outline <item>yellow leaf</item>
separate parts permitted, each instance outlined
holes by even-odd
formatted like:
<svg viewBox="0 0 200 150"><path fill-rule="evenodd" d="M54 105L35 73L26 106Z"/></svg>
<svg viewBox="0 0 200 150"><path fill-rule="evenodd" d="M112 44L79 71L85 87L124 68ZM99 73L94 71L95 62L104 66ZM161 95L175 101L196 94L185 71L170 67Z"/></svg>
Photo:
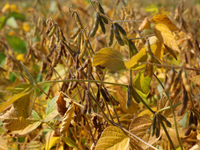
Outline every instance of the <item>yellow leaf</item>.
<svg viewBox="0 0 200 150"><path fill-rule="evenodd" d="M10 5L8 4L4 4L6 5L2 8L2 12L5 13L9 11Z"/></svg>
<svg viewBox="0 0 200 150"><path fill-rule="evenodd" d="M107 47L108 48L103 48L99 51L96 53L95 54L93 58L93 66L101 65L99 66L105 67L112 70L117 71L121 69L125 69L124 63L123 59L124 59L123 55L118 51L114 49Z"/></svg>
<svg viewBox="0 0 200 150"><path fill-rule="evenodd" d="M28 23L26 22L24 22L22 26L22 29L26 32L30 32L30 27Z"/></svg>
<svg viewBox="0 0 200 150"><path fill-rule="evenodd" d="M49 150L53 147L56 146L59 141L60 137L53 137L46 143L45 150Z"/></svg>
<svg viewBox="0 0 200 150"><path fill-rule="evenodd" d="M155 14L159 13L159 9L158 9L157 5L153 4L149 4L151 5L146 6L144 10L144 11L149 12L151 12L151 15L155 15Z"/></svg>
<svg viewBox="0 0 200 150"><path fill-rule="evenodd" d="M127 62L125 62L125 65L127 69L136 70L137 70L141 69L145 67L145 65L139 65L140 62L146 62L147 58L146 49L146 47L142 48L139 52L140 53L138 53L131 58L132 59ZM157 47L156 45L155 45L151 45L151 50L155 56L156 53ZM157 57L159 57L158 55Z"/></svg>
<svg viewBox="0 0 200 150"><path fill-rule="evenodd" d="M124 132L119 128L114 126L110 126L106 128L103 132L98 142L97 141L96 149L94 150L128 150L129 148L129 142L130 140L128 136L124 134Z"/></svg>
<svg viewBox="0 0 200 150"><path fill-rule="evenodd" d="M148 109L146 109L144 110L137 115L139 116L143 116L151 118L149 117L153 117L154 114ZM154 107L150 109L154 110L152 111L157 111L157 107Z"/></svg>
<svg viewBox="0 0 200 150"><path fill-rule="evenodd" d="M20 13L20 12L15 4L11 4L10 7L10 11L12 12L16 12Z"/></svg>
<svg viewBox="0 0 200 150"><path fill-rule="evenodd" d="M172 33L166 25L162 24L156 24L154 28L154 33L159 40L166 46L170 49L171 49L171 51L167 51L174 56L173 51L176 51L180 53L180 51L172 34Z"/></svg>
<svg viewBox="0 0 200 150"><path fill-rule="evenodd" d="M196 76L190 78L189 80L191 80L194 84L199 85L200 85L200 75L196 75Z"/></svg>
<svg viewBox="0 0 200 150"><path fill-rule="evenodd" d="M159 15L155 15L150 21L155 24L163 24L167 26L171 31L178 31L179 30L171 21L167 16L162 14L157 14Z"/></svg>
<svg viewBox="0 0 200 150"><path fill-rule="evenodd" d="M64 134L68 129L69 126L74 112L74 104L72 103L68 109L65 114L62 118L62 123L61 127L60 132Z"/></svg>
<svg viewBox="0 0 200 150"><path fill-rule="evenodd" d="M24 64L25 60L24 54L18 54L16 58L18 61L22 61Z"/></svg>
<svg viewBox="0 0 200 150"><path fill-rule="evenodd" d="M151 134L146 133L147 130L150 126L152 122L152 120L147 117L143 116L139 116L141 117L136 117L131 123L129 129L129 131L137 136L151 145L152 145L157 141L158 141L160 137L163 134L161 134L157 139L155 135L153 136L149 135ZM140 141L139 142L135 142L135 140L131 139L131 143L135 149L140 149L144 150L148 148L149 146Z"/></svg>

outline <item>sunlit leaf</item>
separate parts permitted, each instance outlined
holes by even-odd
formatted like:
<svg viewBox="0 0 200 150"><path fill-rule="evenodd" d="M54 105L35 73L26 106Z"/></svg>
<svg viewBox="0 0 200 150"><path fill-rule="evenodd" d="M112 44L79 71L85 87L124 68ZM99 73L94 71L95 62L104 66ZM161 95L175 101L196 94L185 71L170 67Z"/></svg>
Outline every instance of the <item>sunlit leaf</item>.
<svg viewBox="0 0 200 150"><path fill-rule="evenodd" d="M141 24L138 29L140 31L147 29L150 27L150 22L147 17L146 17Z"/></svg>
<svg viewBox="0 0 200 150"><path fill-rule="evenodd" d="M110 126L106 128L103 132L100 138L97 143L95 150L128 150L129 148L129 137L125 134L124 133L120 128L114 126Z"/></svg>
<svg viewBox="0 0 200 150"><path fill-rule="evenodd" d="M131 123L129 129L129 131L137 136L151 145L155 143L157 141L158 141L161 135L157 138L156 137L154 134L153 138L150 134L146 133L147 130L150 126L152 122L152 120L147 117L143 116L138 116L140 117L136 117ZM148 148L149 146L140 141L139 142L135 142L135 140L131 139L131 143L136 150L138 149L142 149L144 150Z"/></svg>
<svg viewBox="0 0 200 150"><path fill-rule="evenodd" d="M174 51L180 52L180 51L172 34L172 33L166 25L162 24L156 24L154 28L154 33L159 40L168 47Z"/></svg>
<svg viewBox="0 0 200 150"><path fill-rule="evenodd" d="M18 26L17 22L14 17L11 17L7 19L6 22L7 25L14 28L18 28Z"/></svg>
<svg viewBox="0 0 200 150"><path fill-rule="evenodd" d="M45 117L43 121L46 122L50 121L51 120L56 116L58 115L58 112L56 108L56 103L58 96L56 96L50 101L49 101L48 105L47 105Z"/></svg>
<svg viewBox="0 0 200 150"><path fill-rule="evenodd" d="M142 116L149 117L147 118L153 117L154 114L148 109L146 109L142 111L138 114L138 116ZM151 108L153 111L157 111L157 109L158 108L155 107Z"/></svg>
<svg viewBox="0 0 200 150"><path fill-rule="evenodd" d="M111 48L102 48L101 50L96 53L95 54L93 58L93 66L95 66L99 65L103 67L105 67L109 69L117 71L121 69L125 69L124 61L123 60L124 58L122 54L118 51Z"/></svg>
<svg viewBox="0 0 200 150"><path fill-rule="evenodd" d="M13 105L15 109L17 115L20 121L22 121L30 116L30 114L31 114L34 102L36 100L37 96L36 90L35 90L34 86L31 85L26 83L23 83L19 84L14 88L12 96L13 95L21 93L25 93L26 92L27 94L13 103Z"/></svg>
<svg viewBox="0 0 200 150"><path fill-rule="evenodd" d="M14 51L19 53L23 53L23 54L27 52L25 51L27 51L25 42L18 37L12 36L8 36L7 34L6 38L8 42L8 43Z"/></svg>
<svg viewBox="0 0 200 150"><path fill-rule="evenodd" d="M139 65L140 62L146 62L147 60L146 47L143 48L135 55L127 62L125 62L126 69L127 68L133 70L137 70L141 69L145 67L145 63L144 65ZM151 50L155 55L157 47L156 45L151 45Z"/></svg>
<svg viewBox="0 0 200 150"><path fill-rule="evenodd" d="M167 16L162 14L160 14L153 16L153 17L150 21L155 24L163 24L167 26L171 31L178 31L179 30L172 22Z"/></svg>
<svg viewBox="0 0 200 150"><path fill-rule="evenodd" d="M60 137L53 137L46 143L45 150L49 150L54 146L56 146L60 139Z"/></svg>
<svg viewBox="0 0 200 150"><path fill-rule="evenodd" d="M145 94L147 94L149 91L149 87L151 80L152 79L148 76L144 77L144 70L140 72L135 76L133 83L136 88Z"/></svg>

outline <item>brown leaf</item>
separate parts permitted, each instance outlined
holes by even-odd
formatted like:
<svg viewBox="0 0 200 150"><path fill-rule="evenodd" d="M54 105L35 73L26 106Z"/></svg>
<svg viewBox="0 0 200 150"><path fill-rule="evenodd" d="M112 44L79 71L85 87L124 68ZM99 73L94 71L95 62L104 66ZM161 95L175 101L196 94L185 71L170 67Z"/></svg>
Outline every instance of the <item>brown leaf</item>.
<svg viewBox="0 0 200 150"><path fill-rule="evenodd" d="M131 123L129 129L129 131L137 136L148 143L152 145L157 141L158 141L161 135L157 138L156 138L155 134L153 137L149 134L146 133L147 129L151 126L152 120L144 116L139 116L141 117L136 117ZM140 141L138 142L139 143L135 142L132 138L131 143L136 150L144 149L142 150L144 150L148 148L149 146L145 144Z"/></svg>
<svg viewBox="0 0 200 150"><path fill-rule="evenodd" d="M132 99L130 107L127 109L126 106L126 96L127 98L126 92L121 88L123 87L117 86L116 87L116 92L117 100L120 104L124 112L129 113L133 114L131 113L137 113L137 112L139 109L139 107L137 103L135 103Z"/></svg>
<svg viewBox="0 0 200 150"><path fill-rule="evenodd" d="M65 113L67 110L66 105L66 101L65 101L62 93L61 92L58 96L57 100L56 101L57 106L57 110L60 116L63 117Z"/></svg>
<svg viewBox="0 0 200 150"><path fill-rule="evenodd" d="M72 102L68 109L62 118L62 123L61 127L60 132L64 134L68 129L69 126L72 119L72 118L74 111L74 103Z"/></svg>

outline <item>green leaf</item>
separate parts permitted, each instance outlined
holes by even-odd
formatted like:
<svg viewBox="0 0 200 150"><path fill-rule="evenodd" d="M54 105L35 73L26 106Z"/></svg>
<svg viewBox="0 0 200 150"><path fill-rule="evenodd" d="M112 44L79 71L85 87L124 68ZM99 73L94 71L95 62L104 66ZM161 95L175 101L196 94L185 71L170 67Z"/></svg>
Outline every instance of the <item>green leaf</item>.
<svg viewBox="0 0 200 150"><path fill-rule="evenodd" d="M117 71L121 69L125 69L124 61L122 60L124 60L124 56L118 51L108 47L107 48L103 48L94 55L93 60L93 66L95 66L99 65L103 67L105 67L112 70Z"/></svg>
<svg viewBox="0 0 200 150"><path fill-rule="evenodd" d="M144 11L149 12L151 12L151 15L155 15L155 14L159 13L159 9L158 9L157 5L153 4L149 4L151 5L146 6L144 10Z"/></svg>
<svg viewBox="0 0 200 150"><path fill-rule="evenodd" d="M136 70L138 70L143 68L147 65L144 64L142 65L139 65L140 62L146 62L147 60L146 47L142 48L139 52L140 53L138 53L131 58L132 59L127 62L125 62L125 65L127 69ZM156 54L157 46L155 45L151 45L151 51L154 53L152 54Z"/></svg>
<svg viewBox="0 0 200 150"><path fill-rule="evenodd" d="M148 94L149 90L150 82L151 82L151 78L148 76L144 77L144 71L145 70L141 71L135 76L133 83L134 86L143 93L146 94ZM156 67L152 67L154 68L153 71L154 69L153 73L154 72Z"/></svg>
<svg viewBox="0 0 200 150"><path fill-rule="evenodd" d="M56 106L56 101L58 97L59 96L55 96L51 101L49 101L48 105L47 105L45 117L43 121L46 122L50 121L51 120L56 116L58 115L58 112Z"/></svg>
<svg viewBox="0 0 200 150"><path fill-rule="evenodd" d="M25 95L14 102L13 105L16 113L20 121L22 121L30 116L31 114L34 102L36 100L37 96L36 90L35 90L34 86L33 86L30 84L24 83L20 83L22 84L19 84L14 88L12 96L13 95L21 93L26 93L26 95Z"/></svg>
<svg viewBox="0 0 200 150"><path fill-rule="evenodd" d="M76 148L78 147L75 141L74 141L69 137L62 137L62 139L68 146Z"/></svg>
<svg viewBox="0 0 200 150"><path fill-rule="evenodd" d="M0 31L2 29L5 24L6 20L6 16L2 16L1 18L0 16Z"/></svg>
<svg viewBox="0 0 200 150"><path fill-rule="evenodd" d="M33 110L31 114L32 114L32 117L36 120L41 120L41 118L38 113L34 110Z"/></svg>
<svg viewBox="0 0 200 150"><path fill-rule="evenodd" d="M26 43L18 37L14 36L8 36L7 34L6 38L8 42L8 43L15 52L25 54L27 51L26 47Z"/></svg>
<svg viewBox="0 0 200 150"><path fill-rule="evenodd" d="M25 21L25 16L23 14L15 12L12 12L8 14L8 18L13 17L17 20Z"/></svg>
<svg viewBox="0 0 200 150"><path fill-rule="evenodd" d="M115 126L110 126L106 128L103 132L96 146L95 150L119 150L117 149L124 150L128 150L129 148L129 142L130 140L128 136L119 128Z"/></svg>
<svg viewBox="0 0 200 150"><path fill-rule="evenodd" d="M14 82L16 78L16 77L11 71L9 75L10 81Z"/></svg>
<svg viewBox="0 0 200 150"><path fill-rule="evenodd" d="M34 85L32 84L37 82L36 81L32 76L28 70L26 68L22 62L20 61L21 64L26 73L26 74L28 77L28 79L31 85Z"/></svg>
<svg viewBox="0 0 200 150"><path fill-rule="evenodd" d="M2 67L5 63L6 59L6 55L4 53L0 53L0 66Z"/></svg>

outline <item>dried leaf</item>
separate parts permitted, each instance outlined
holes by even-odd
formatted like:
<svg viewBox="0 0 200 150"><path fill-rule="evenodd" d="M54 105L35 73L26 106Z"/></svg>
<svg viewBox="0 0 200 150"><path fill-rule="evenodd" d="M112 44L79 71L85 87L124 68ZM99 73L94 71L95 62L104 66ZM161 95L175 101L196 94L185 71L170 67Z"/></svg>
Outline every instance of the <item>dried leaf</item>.
<svg viewBox="0 0 200 150"><path fill-rule="evenodd" d="M147 17L146 17L141 24L138 29L140 31L147 29L150 27L150 22Z"/></svg>
<svg viewBox="0 0 200 150"><path fill-rule="evenodd" d="M117 71L121 69L125 69L124 61L123 60L124 58L122 54L118 51L108 47L107 48L103 48L94 55L93 60L93 66L95 66L99 65L103 67L107 67L107 68L112 70Z"/></svg>
<svg viewBox="0 0 200 150"><path fill-rule="evenodd" d="M0 141L1 145L0 143L0 149L3 150L9 150L8 145L7 147L7 142L4 140L2 136L0 137Z"/></svg>
<svg viewBox="0 0 200 150"><path fill-rule="evenodd" d="M136 112L140 109L139 108L138 104L133 101L131 101L131 104L129 108L127 110L126 105L126 96L127 98L126 92L121 88L123 87L117 86L116 87L116 94L117 100L120 104L120 105L122 108L124 112L133 114L134 113L138 113Z"/></svg>
<svg viewBox="0 0 200 150"><path fill-rule="evenodd" d="M194 84L199 85L200 85L200 75L197 75L188 79L191 80Z"/></svg>
<svg viewBox="0 0 200 150"><path fill-rule="evenodd" d="M129 148L129 140L130 140L128 136L124 134L124 132L119 128L114 126L110 126L106 128L103 132L98 142L97 143L95 150L128 150Z"/></svg>
<svg viewBox="0 0 200 150"><path fill-rule="evenodd" d="M72 119L72 117L74 113L74 106L73 101L72 103L69 107L67 111L63 117L62 118L62 123L61 127L60 132L64 134L68 129L71 121Z"/></svg>
<svg viewBox="0 0 200 150"><path fill-rule="evenodd" d="M129 131L137 136L151 145L152 145L157 141L158 141L161 135L157 138L156 138L155 134L153 137L149 134L146 133L147 130L150 126L152 122L152 120L144 116L139 116L141 117L136 117L131 123L129 129ZM136 150L142 149L144 150L148 148L149 146L145 144L140 141L138 143L131 139L131 143Z"/></svg>
<svg viewBox="0 0 200 150"><path fill-rule="evenodd" d="M65 101L62 93L60 93L56 101L57 109L58 112L61 117L63 117L65 113L67 110L66 105L66 101Z"/></svg>
<svg viewBox="0 0 200 150"><path fill-rule="evenodd" d="M172 22L167 16L162 14L157 14L159 15L155 15L150 21L155 24L163 24L167 26L171 31L178 31L179 30Z"/></svg>
<svg viewBox="0 0 200 150"><path fill-rule="evenodd" d="M172 33L166 25L162 24L156 24L154 28L154 33L159 40L164 44L171 49L175 51L180 52L180 51L172 34Z"/></svg>

